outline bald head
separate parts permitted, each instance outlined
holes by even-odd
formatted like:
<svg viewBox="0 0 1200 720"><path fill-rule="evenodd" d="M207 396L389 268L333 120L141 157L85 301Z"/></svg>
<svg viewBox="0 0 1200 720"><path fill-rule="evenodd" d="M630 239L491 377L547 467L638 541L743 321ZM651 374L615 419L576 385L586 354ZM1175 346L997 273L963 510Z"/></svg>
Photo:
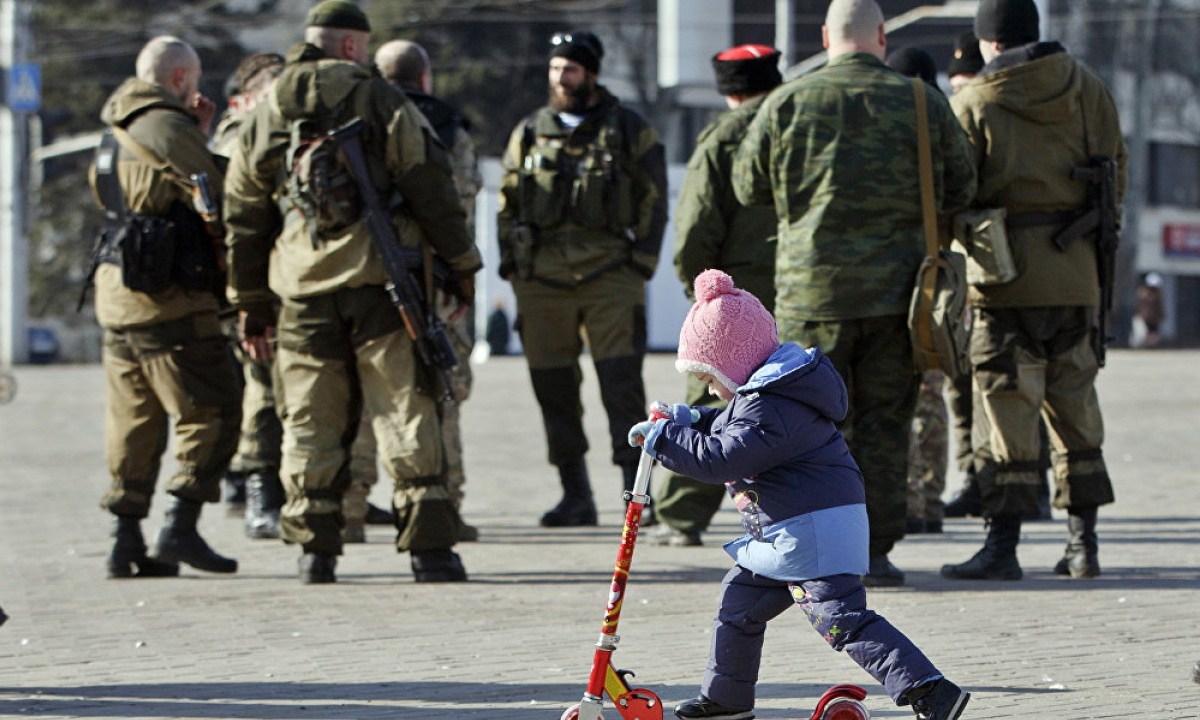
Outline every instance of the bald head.
<svg viewBox="0 0 1200 720"><path fill-rule="evenodd" d="M150 40L142 49L136 59L136 74L139 79L148 82L167 85L173 73L178 69L189 70L193 69L199 70L200 60L194 49L187 43L174 36L159 36Z"/></svg>
<svg viewBox="0 0 1200 720"><path fill-rule="evenodd" d="M150 40L140 52L136 60L136 75L141 80L169 88L182 100L187 101L197 91L201 70L199 55L189 44L174 36L159 36Z"/></svg>
<svg viewBox="0 0 1200 720"><path fill-rule="evenodd" d="M424 48L417 43L405 40L393 40L381 46L375 54L375 63L384 78L402 87L419 90L428 94L432 91L430 58Z"/></svg>
<svg viewBox="0 0 1200 720"><path fill-rule="evenodd" d="M824 44L828 51L830 58L853 52L867 52L884 60L886 49L886 41L883 29L884 17L881 9L875 0L832 0L826 15L825 24L822 29Z"/></svg>

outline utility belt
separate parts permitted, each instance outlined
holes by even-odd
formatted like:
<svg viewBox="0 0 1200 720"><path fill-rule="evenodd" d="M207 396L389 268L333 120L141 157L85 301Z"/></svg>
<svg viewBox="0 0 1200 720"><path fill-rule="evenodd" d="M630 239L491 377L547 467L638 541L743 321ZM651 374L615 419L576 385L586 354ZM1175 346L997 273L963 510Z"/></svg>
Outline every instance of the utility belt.
<svg viewBox="0 0 1200 720"><path fill-rule="evenodd" d="M1086 208L1078 210L1011 215L1006 218L1007 228L1061 227L1052 239L1060 251L1065 251L1070 243L1097 229L1099 225L1099 212L1090 208Z"/></svg>

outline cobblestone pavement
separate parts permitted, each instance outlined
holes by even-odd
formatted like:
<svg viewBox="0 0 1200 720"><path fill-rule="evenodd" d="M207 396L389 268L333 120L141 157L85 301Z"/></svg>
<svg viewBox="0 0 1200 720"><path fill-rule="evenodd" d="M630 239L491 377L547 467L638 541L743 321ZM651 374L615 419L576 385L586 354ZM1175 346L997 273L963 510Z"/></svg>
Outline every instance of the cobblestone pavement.
<svg viewBox="0 0 1200 720"><path fill-rule="evenodd" d="M275 541L249 540L220 506L207 507L200 529L217 550L238 557L242 569L234 576L206 576L187 567L177 579L109 581L103 578L110 520L96 505L107 483L102 436L104 378L98 366L19 367L17 398L0 409L0 603L12 618L0 632L0 716L47 718L488 719L554 719L583 693L622 524L619 472L606 462L604 420L591 367L584 367L591 470L601 510L601 527L552 531L537 527L537 516L558 499L523 358L497 358L478 368L474 396L463 409L468 483L464 516L481 529L481 542L459 546L472 579L463 585L416 585L387 528L369 528L368 545L349 546L336 585L305 587L295 579L298 550ZM1093 580L1064 580L1049 572L1065 541L1064 518L1026 525L1019 554L1027 576L1020 582L950 583L937 576L940 564L967 559L984 538L980 520L948 520L945 534L909 537L892 555L909 577L907 587L870 591L870 604L918 642L940 668L975 695L964 718L1200 718L1200 688L1190 678L1200 655L1200 445L1197 441L1200 352L1115 352L1101 378L1100 393L1108 428L1107 453L1119 501L1102 511L1099 529L1104 576ZM694 694L703 669L718 582L730 563L719 544L739 532L735 514L726 506L700 548L637 547L615 664L637 671L636 683L655 690L669 707ZM806 717L818 695L832 683L855 682L869 689L868 707L877 718L911 717L847 657L830 650L796 612L772 623L760 682L759 717ZM650 397L676 401L684 392L669 355L653 355L645 372ZM157 532L164 502L159 496L145 532ZM375 502L387 503L386 488L376 487Z"/></svg>

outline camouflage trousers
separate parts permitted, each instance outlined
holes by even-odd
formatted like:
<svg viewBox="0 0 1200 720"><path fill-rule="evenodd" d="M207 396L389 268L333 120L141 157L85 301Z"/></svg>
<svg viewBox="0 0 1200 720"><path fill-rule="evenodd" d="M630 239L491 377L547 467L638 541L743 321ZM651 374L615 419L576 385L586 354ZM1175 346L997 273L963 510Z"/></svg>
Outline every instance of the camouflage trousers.
<svg viewBox="0 0 1200 720"><path fill-rule="evenodd" d="M350 483L350 452L365 407L379 445L380 463L392 481L398 551L420 552L450 548L457 541L462 525L445 484L441 435L436 399L437 381L421 363L396 311L382 286L365 286L302 299L284 299L279 319L277 402L283 427L281 475L287 497L281 516L281 530L284 541L302 545L306 551L341 554L342 499Z"/></svg>
<svg viewBox="0 0 1200 720"><path fill-rule="evenodd" d="M819 347L831 361L847 385L850 411L842 424L842 431L864 477L870 532L870 554L887 554L906 532L908 451L910 431L919 384L914 368L906 316L901 315L834 321L794 321L781 312L778 316L781 340Z"/></svg>
<svg viewBox="0 0 1200 720"><path fill-rule="evenodd" d="M240 408L235 370L215 313L202 313L175 320L137 328L105 329L103 359L107 384L105 433L106 455L112 485L100 504L115 515L147 516L168 442L172 419L174 423L174 452L179 469L166 486L168 493L197 502L216 502L219 498L219 482L237 445Z"/></svg>
<svg viewBox="0 0 1200 720"><path fill-rule="evenodd" d="M944 506L941 496L945 489L948 458L948 412L943 394L944 374L938 370L930 370L923 373L911 427L908 460L908 517L941 522L944 516Z"/></svg>
<svg viewBox="0 0 1200 720"><path fill-rule="evenodd" d="M473 376L470 366L470 355L473 348L473 335L470 311L453 323L447 323L447 329L459 362L450 372L450 391L455 401L438 402L445 461L447 489L456 508L461 509L466 481L460 425L460 405L469 398L473 383ZM378 481L376 438L365 410L360 427L351 449L350 484L343 499L343 512L347 524L361 524L365 519L368 509L368 499L372 488Z"/></svg>
<svg viewBox="0 0 1200 720"><path fill-rule="evenodd" d="M654 506L657 518L672 528L687 533L705 531L727 494L725 486L704 483L671 471L661 482L655 495ZM701 406L723 409L729 403L712 395L706 385L689 373L686 383L686 403L693 406Z"/></svg>
<svg viewBox="0 0 1200 720"><path fill-rule="evenodd" d="M1103 423L1095 386L1098 364L1090 342L1093 307L1052 307L1044 308L975 308L969 353L974 375L974 413L972 435L975 468L982 495L984 517L1015 514L1037 517L1038 467L1042 444L1039 438L1039 416L1045 420L1049 435L1055 483L1053 505L1059 508L1096 506L1114 501L1113 490L1102 453Z"/></svg>

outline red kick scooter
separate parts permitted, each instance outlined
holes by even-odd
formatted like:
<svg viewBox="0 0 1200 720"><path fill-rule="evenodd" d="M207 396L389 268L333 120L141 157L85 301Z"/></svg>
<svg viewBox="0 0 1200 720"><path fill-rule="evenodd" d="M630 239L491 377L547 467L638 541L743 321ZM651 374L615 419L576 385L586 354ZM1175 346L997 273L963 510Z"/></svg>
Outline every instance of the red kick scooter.
<svg viewBox="0 0 1200 720"><path fill-rule="evenodd" d="M634 676L633 671L616 669L610 660L620 640L617 629L644 505L651 499L647 493L652 469L656 462L644 451L641 455L633 489L624 494L628 504L625 522L600 637L597 643L587 687L580 702L569 706L562 714L559 720L602 720L603 694L607 694L623 720L663 720L662 702L653 691L643 688L630 688L625 676ZM871 714L861 702L868 694L863 688L849 684L840 684L829 689L823 694L809 720L869 720ZM667 418L665 410L656 403L651 406L650 419Z"/></svg>

